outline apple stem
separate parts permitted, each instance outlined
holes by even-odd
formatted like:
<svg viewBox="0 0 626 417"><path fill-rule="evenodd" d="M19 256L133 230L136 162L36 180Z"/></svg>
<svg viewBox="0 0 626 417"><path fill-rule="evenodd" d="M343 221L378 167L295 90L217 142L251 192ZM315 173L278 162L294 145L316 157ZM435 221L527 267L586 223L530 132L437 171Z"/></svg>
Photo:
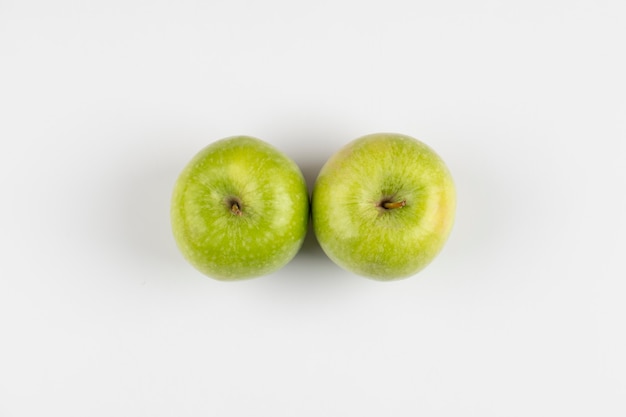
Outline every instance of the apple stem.
<svg viewBox="0 0 626 417"><path fill-rule="evenodd" d="M405 206L406 204L406 200L401 200L403 201L392 202L388 201L383 203L382 206L386 209L392 209L401 208Z"/></svg>
<svg viewBox="0 0 626 417"><path fill-rule="evenodd" d="M237 202L233 202L231 207L231 211L234 215L241 216L243 214L238 203Z"/></svg>

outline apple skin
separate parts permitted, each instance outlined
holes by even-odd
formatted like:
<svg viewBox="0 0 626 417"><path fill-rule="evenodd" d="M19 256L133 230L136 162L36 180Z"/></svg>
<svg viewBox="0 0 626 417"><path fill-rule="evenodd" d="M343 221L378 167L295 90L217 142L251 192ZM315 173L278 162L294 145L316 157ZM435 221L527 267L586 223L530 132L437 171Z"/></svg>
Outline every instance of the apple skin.
<svg viewBox="0 0 626 417"><path fill-rule="evenodd" d="M219 280L237 280L265 275L280 269L293 258L301 247L306 233L310 210L309 197L304 177L295 162L269 144L259 139L246 136L237 136L216 141L200 151L183 170L175 184L171 205L171 220L173 233L178 246L185 258L197 269L206 275Z"/></svg>
<svg viewBox="0 0 626 417"><path fill-rule="evenodd" d="M393 133L378 133L365 136L350 142L330 158L320 171L312 192L312 219L315 235L325 253L342 268L373 279L386 281L404 278L414 275L432 261L444 246L453 224L456 204L455 187L450 173L442 159L428 146L412 137ZM386 202L389 208L382 207Z"/></svg>

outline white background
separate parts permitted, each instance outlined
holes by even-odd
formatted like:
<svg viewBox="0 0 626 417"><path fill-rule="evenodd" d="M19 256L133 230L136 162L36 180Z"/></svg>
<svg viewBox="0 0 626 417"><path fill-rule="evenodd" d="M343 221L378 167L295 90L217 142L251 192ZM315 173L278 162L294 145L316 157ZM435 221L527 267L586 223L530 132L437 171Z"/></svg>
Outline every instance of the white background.
<svg viewBox="0 0 626 417"><path fill-rule="evenodd" d="M626 416L625 262L626 206L626 5L622 0L428 1L139 1L0 1L0 416ZM179 255L169 230L169 200L178 172L199 149L216 139L237 134L256 135L280 148L302 167L310 187L324 161L350 139L382 130L418 136L447 161L458 188L457 222L447 245L435 262L414 278L391 283L374 282L343 271L328 260L310 234L297 258L276 274L244 282L222 283L200 275Z"/></svg>

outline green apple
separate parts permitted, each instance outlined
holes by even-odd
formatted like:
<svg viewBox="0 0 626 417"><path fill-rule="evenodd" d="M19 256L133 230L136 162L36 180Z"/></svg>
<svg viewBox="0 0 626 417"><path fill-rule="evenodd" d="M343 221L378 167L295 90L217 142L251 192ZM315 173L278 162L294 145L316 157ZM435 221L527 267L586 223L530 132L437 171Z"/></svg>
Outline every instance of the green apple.
<svg viewBox="0 0 626 417"><path fill-rule="evenodd" d="M309 196L304 178L296 163L265 141L246 136L236 136L216 141L203 149L192 159L179 176L174 189L171 206L171 220L174 237L181 252L194 267L208 276L221 280L235 280L265 275L277 270L290 261L300 249L306 233L309 216Z"/></svg>
<svg viewBox="0 0 626 417"><path fill-rule="evenodd" d="M394 280L414 275L432 261L442 248L452 228L455 211L455 190L452 178L442 159L429 147L416 139L400 134L380 133L362 137L349 143L330 158L320 171L312 192L312 218L315 234L324 252L336 263L345 269L364 276L380 280Z"/></svg>

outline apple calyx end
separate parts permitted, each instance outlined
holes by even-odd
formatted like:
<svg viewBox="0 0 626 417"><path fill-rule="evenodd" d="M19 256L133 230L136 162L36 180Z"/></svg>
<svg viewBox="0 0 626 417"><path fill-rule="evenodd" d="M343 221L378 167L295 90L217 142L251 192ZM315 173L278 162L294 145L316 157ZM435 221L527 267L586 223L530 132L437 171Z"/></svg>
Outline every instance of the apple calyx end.
<svg viewBox="0 0 626 417"><path fill-rule="evenodd" d="M236 197L229 197L225 202L231 214L240 217L243 215L242 206L242 204L240 200Z"/></svg>
<svg viewBox="0 0 626 417"><path fill-rule="evenodd" d="M235 215L238 216L242 216L243 214L239 205L237 202L234 202L231 207L230 211Z"/></svg>

